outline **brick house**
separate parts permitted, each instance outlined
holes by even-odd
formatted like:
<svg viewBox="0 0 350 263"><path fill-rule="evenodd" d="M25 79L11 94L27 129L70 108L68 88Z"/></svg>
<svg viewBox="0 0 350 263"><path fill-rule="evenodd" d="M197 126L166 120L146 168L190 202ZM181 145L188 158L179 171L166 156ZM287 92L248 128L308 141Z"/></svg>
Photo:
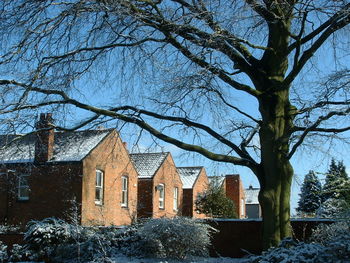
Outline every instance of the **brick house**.
<svg viewBox="0 0 350 263"><path fill-rule="evenodd" d="M247 218L261 218L262 216L261 206L260 206L259 202L258 197L260 190L260 188L255 188L251 185L250 184L249 188L245 189L246 199L246 212Z"/></svg>
<svg viewBox="0 0 350 263"><path fill-rule="evenodd" d="M55 217L69 220L73 210L76 210L81 223L85 225L119 225L130 224L136 215L137 191L137 174L126 150L117 132L113 129L103 130L92 130L68 132L54 132L51 114L41 114L36 126L38 132L21 137L17 135L0 135L0 223L4 223L24 225L30 220L38 220L48 217Z"/></svg>
<svg viewBox="0 0 350 263"><path fill-rule="evenodd" d="M169 152L163 152L159 153L139 153L129 154L138 173L138 217L142 218L149 217L157 218L164 217L172 217L181 214L182 198L182 182L178 173L172 157Z"/></svg>
<svg viewBox="0 0 350 263"><path fill-rule="evenodd" d="M243 219L241 218L246 218L246 214L245 193L242 182L239 175L237 174L231 174L233 175L219 176L212 176L208 177L210 183L214 183L222 186L224 190L227 197L231 199L234 203L236 208L238 218Z"/></svg>
<svg viewBox="0 0 350 263"><path fill-rule="evenodd" d="M205 192L208 187L209 181L204 167L176 167L183 183L183 198L182 215L185 216L199 218L203 218L207 217L205 214L197 213L195 203L198 194Z"/></svg>

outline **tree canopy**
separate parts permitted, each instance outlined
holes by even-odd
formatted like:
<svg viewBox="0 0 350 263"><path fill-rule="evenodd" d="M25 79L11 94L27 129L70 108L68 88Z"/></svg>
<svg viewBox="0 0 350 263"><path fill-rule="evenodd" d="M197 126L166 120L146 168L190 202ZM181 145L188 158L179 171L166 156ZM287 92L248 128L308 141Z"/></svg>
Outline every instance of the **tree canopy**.
<svg viewBox="0 0 350 263"><path fill-rule="evenodd" d="M276 246L281 239L290 235L290 192L293 170L290 160L302 146L328 145L336 139L347 139L342 134L350 130L349 122L350 102L348 97L350 72L347 62L349 57L349 41L350 1L288 0L82 0L61 1L5 0L0 2L0 89L1 95L0 128L3 133L29 132L32 118L40 111L55 111L57 122L56 129L72 130L104 123L121 127L126 123L133 124L157 138L185 150L198 153L212 160L248 167L257 176L261 188L259 199L262 207L264 247Z"/></svg>

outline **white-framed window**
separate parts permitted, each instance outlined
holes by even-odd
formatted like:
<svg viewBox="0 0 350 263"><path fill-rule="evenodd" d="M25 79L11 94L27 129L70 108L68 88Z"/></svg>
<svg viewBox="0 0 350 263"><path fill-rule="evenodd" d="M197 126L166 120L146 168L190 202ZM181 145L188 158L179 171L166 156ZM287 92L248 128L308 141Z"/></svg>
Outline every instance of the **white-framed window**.
<svg viewBox="0 0 350 263"><path fill-rule="evenodd" d="M104 175L103 171L99 170L96 170L96 174L95 189L95 204L102 205L103 203L103 191L104 179Z"/></svg>
<svg viewBox="0 0 350 263"><path fill-rule="evenodd" d="M128 177L126 176L122 176L122 188L121 205L123 207L128 207L128 184L129 186Z"/></svg>
<svg viewBox="0 0 350 263"><path fill-rule="evenodd" d="M165 193L165 189L164 184L160 184L158 185L159 197L159 207L160 209L164 209Z"/></svg>
<svg viewBox="0 0 350 263"><path fill-rule="evenodd" d="M176 211L178 210L178 187L174 187L173 198L173 210Z"/></svg>
<svg viewBox="0 0 350 263"><path fill-rule="evenodd" d="M29 200L29 181L28 183L29 175L27 174L20 174L18 178L18 200Z"/></svg>

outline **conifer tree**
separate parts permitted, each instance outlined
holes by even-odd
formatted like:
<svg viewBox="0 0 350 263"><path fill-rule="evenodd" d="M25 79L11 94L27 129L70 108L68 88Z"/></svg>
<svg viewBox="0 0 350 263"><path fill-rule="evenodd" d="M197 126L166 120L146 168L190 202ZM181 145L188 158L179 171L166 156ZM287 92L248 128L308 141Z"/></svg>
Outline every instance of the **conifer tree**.
<svg viewBox="0 0 350 263"><path fill-rule="evenodd" d="M328 172L326 175L325 183L323 187L322 203L331 198L340 200L344 200L348 202L350 201L350 181L348 176L346 172L346 168L342 161L338 161L338 163L333 159L332 160Z"/></svg>
<svg viewBox="0 0 350 263"><path fill-rule="evenodd" d="M299 195L300 197L298 204L298 206L297 211L302 214L309 214L313 215L321 205L321 201L322 187L318 177L315 175L314 171L310 170L308 174L306 174L302 185L301 192Z"/></svg>

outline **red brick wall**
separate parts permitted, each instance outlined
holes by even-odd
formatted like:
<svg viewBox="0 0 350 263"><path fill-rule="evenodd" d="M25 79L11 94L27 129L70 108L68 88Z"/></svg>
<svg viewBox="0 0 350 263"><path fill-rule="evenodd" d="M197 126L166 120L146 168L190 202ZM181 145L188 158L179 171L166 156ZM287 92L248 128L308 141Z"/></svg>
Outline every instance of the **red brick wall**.
<svg viewBox="0 0 350 263"><path fill-rule="evenodd" d="M245 202L244 189L242 183L238 174L234 175L226 175L225 182L225 186L226 196L233 200L234 204L235 204L238 218L244 218L246 217L245 206Z"/></svg>
<svg viewBox="0 0 350 263"><path fill-rule="evenodd" d="M53 217L69 219L73 198L79 203L81 202L81 182L82 166L78 163L58 163L49 165L43 164L32 165L32 164L8 165L7 169L15 170L15 174L10 174L10 187L8 192L4 191L1 192L1 207L6 208L0 210L0 218L2 222L6 221L10 224L20 225L24 226L29 220L40 220L49 217ZM18 174L22 173L30 174L29 179L30 192L29 196L29 200L22 201L17 199L17 186Z"/></svg>
<svg viewBox="0 0 350 263"><path fill-rule="evenodd" d="M172 217L179 214L182 208L182 182L178 173L172 157L170 153L169 153L161 166L158 170L153 178L153 209L152 213L154 218L164 217ZM164 184L165 188L165 202L164 209L159 209L159 191L155 190L156 186L160 184ZM173 208L173 199L174 187L178 187L179 208L177 212Z"/></svg>
<svg viewBox="0 0 350 263"><path fill-rule="evenodd" d="M126 148L116 132L112 132L98 147L96 147L83 162L83 172L82 203L82 224L87 225L95 224L100 225L122 225L129 224L136 219L137 213L137 173L130 159ZM95 204L95 190L96 168L104 172L104 194L103 205L99 205ZM121 206L122 188L122 176L126 176L129 178L128 207L125 208Z"/></svg>
<svg viewBox="0 0 350 263"><path fill-rule="evenodd" d="M204 214L198 214L196 211L195 201L196 201L198 194L205 192L208 187L209 182L208 179L206 172L204 168L202 168L198 177L194 185L193 190L192 212L192 216L196 218L204 218L208 217Z"/></svg>

